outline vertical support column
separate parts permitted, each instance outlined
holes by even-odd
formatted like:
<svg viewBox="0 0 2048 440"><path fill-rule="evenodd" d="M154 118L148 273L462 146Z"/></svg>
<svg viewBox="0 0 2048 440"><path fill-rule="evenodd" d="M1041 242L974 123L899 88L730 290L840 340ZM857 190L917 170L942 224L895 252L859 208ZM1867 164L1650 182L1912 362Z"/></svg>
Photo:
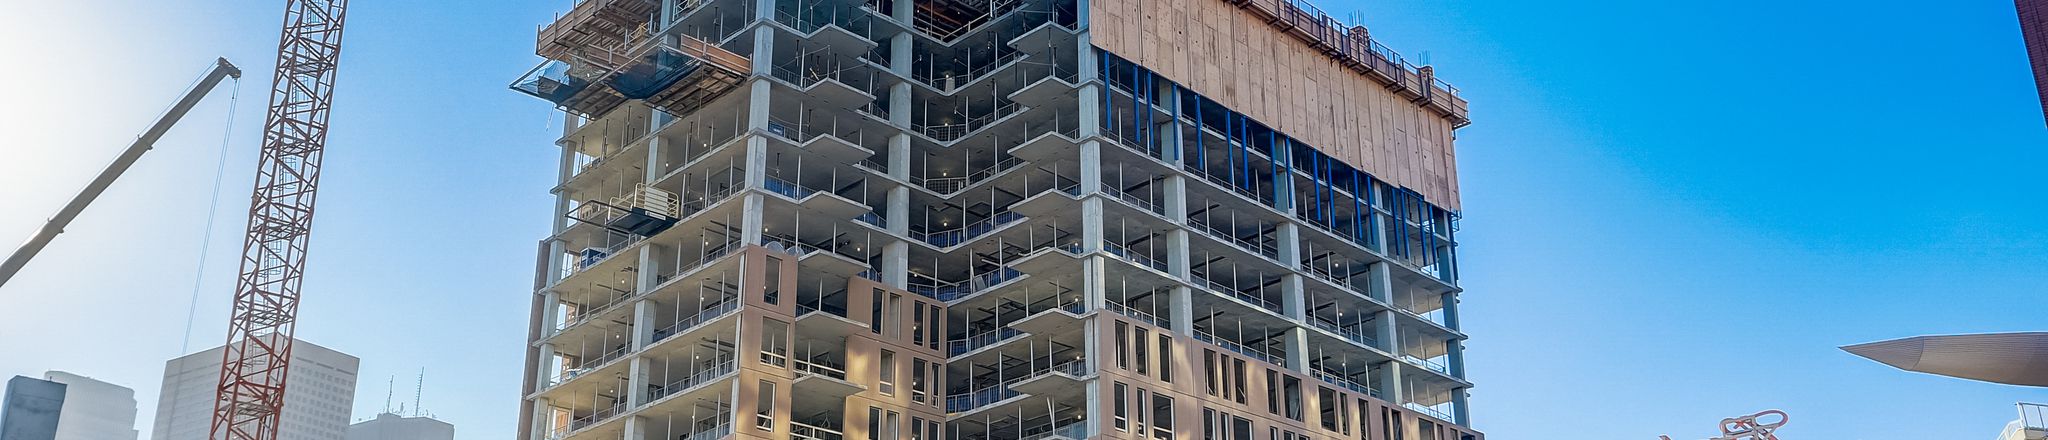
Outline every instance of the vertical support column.
<svg viewBox="0 0 2048 440"><path fill-rule="evenodd" d="M1465 374L1463 354L1463 341L1455 338L1446 342L1448 370L1452 376L1461 379L1466 378Z"/></svg>
<svg viewBox="0 0 2048 440"><path fill-rule="evenodd" d="M1287 352L1286 367L1297 372L1307 373L1309 369L1308 357L1309 353L1306 337L1306 329L1298 325L1289 327L1283 336L1284 348Z"/></svg>
<svg viewBox="0 0 2048 440"><path fill-rule="evenodd" d="M1395 322L1398 315L1392 310L1381 310L1377 318L1379 338L1382 346L1380 348L1390 354L1397 357L1401 355L1401 344L1397 326Z"/></svg>
<svg viewBox="0 0 2048 440"><path fill-rule="evenodd" d="M1451 395L1453 407L1453 418L1452 422L1458 425L1470 428L1471 424L1468 406L1468 389L1464 388L1453 389Z"/></svg>
<svg viewBox="0 0 2048 440"><path fill-rule="evenodd" d="M1171 310L1169 318L1174 332L1178 334L1191 337L1194 335L1193 320L1194 311L1192 301L1193 289L1185 286L1177 286L1172 288L1171 295Z"/></svg>
<svg viewBox="0 0 2048 440"><path fill-rule="evenodd" d="M1441 294L1441 306L1444 312L1444 326L1452 330L1460 330L1458 307L1458 294L1454 292Z"/></svg>
<svg viewBox="0 0 2048 440"><path fill-rule="evenodd" d="M883 265L882 269L883 282L898 289L908 289L908 257L909 243L899 240L895 240L884 246Z"/></svg>
<svg viewBox="0 0 2048 440"><path fill-rule="evenodd" d="M1105 433L1106 427L1102 424L1103 415L1111 414L1112 409L1101 392L1100 380L1086 384L1086 399L1085 406L1087 417L1085 417L1086 433L1091 434ZM1101 343L1100 319L1083 320L1084 353L1091 353L1085 361L1089 364L1089 370L1098 372L1104 370L1103 357L1092 354L1107 352Z"/></svg>
<svg viewBox="0 0 2048 440"><path fill-rule="evenodd" d="M620 391L627 403L626 408L630 409L637 408L648 403L649 378L652 367L652 360L643 357L635 356L629 359L628 378L626 388ZM643 438L643 436L630 435L633 424L633 417L627 420L629 434L626 439Z"/></svg>
<svg viewBox="0 0 2048 440"><path fill-rule="evenodd" d="M1191 270L1191 261L1189 232L1185 229L1176 228L1168 231L1164 238L1167 244L1167 271L1173 276L1180 279L1189 279Z"/></svg>
<svg viewBox="0 0 2048 440"><path fill-rule="evenodd" d="M742 218L740 228L740 243L752 245L763 245L765 213L765 196L758 193L748 193L743 197ZM750 169L749 174L754 174Z"/></svg>
<svg viewBox="0 0 2048 440"><path fill-rule="evenodd" d="M1099 310L1103 308L1106 302L1106 264L1102 255L1090 255L1083 259L1083 272L1081 289L1084 293L1084 300L1089 310ZM1100 353L1094 350L1089 353Z"/></svg>
<svg viewBox="0 0 2048 440"><path fill-rule="evenodd" d="M561 312L560 294L550 289L542 294L543 298L542 313L539 336L543 339L553 335L562 323L557 320Z"/></svg>
<svg viewBox="0 0 2048 440"><path fill-rule="evenodd" d="M1103 201L1099 198L1090 197L1081 200L1082 216L1082 234L1080 246L1080 252L1092 252L1102 250L1106 238Z"/></svg>
<svg viewBox="0 0 2048 440"><path fill-rule="evenodd" d="M537 372L535 376L536 382L534 386L534 390L543 390L550 386L554 378L558 374L553 367L558 363L553 343L542 343L539 348L538 364L534 366Z"/></svg>
<svg viewBox="0 0 2048 440"><path fill-rule="evenodd" d="M661 153L664 146L661 137L651 135L648 139L643 178L645 183L652 184L660 178L667 167L662 161ZM659 131L663 125L663 119L666 113L659 109L649 108L648 135Z"/></svg>
<svg viewBox="0 0 2048 440"><path fill-rule="evenodd" d="M1389 261L1380 261L1371 264L1368 268L1368 293L1372 298L1391 306L1393 303L1391 273L1393 263Z"/></svg>
<svg viewBox="0 0 2048 440"><path fill-rule="evenodd" d="M1275 230L1278 257L1282 265L1291 269L1300 269L1302 256L1300 227L1298 223L1290 221L1280 223Z"/></svg>
<svg viewBox="0 0 2048 440"><path fill-rule="evenodd" d="M523 440L534 440L550 438L552 433L551 425L553 421L552 412L552 400L543 396L532 400L527 410L532 415L529 430L531 437Z"/></svg>
<svg viewBox="0 0 2048 440"><path fill-rule="evenodd" d="M644 417L635 415L626 417L624 421L623 431L620 438L623 440L634 440L646 438L647 425L647 421ZM634 408L641 404L636 402L629 405L629 408ZM636 396L643 393L632 393ZM638 362L634 366L638 368Z"/></svg>
<svg viewBox="0 0 2048 440"><path fill-rule="evenodd" d="M1385 367L1381 369L1381 374L1375 379L1381 392L1381 398L1396 405L1403 405L1407 401L1404 384L1401 379L1405 366L1403 362L1396 360L1385 363Z"/></svg>
<svg viewBox="0 0 2048 440"><path fill-rule="evenodd" d="M655 312L660 306L650 299L643 299L633 303L632 332L629 336L632 349L635 352L645 349L652 341L653 330L656 326L655 319Z"/></svg>

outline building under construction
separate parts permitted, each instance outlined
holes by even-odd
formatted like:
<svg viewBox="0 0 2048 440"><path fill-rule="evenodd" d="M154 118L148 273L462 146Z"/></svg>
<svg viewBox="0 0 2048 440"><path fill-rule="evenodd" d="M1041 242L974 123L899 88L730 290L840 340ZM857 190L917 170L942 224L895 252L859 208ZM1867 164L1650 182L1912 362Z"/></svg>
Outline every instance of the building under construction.
<svg viewBox="0 0 2048 440"><path fill-rule="evenodd" d="M547 60L511 85L565 111L552 235L540 241L520 439L628 440L745 438L854 439L1480 439L1469 425L1458 313L1454 130L1469 122L1458 91L1375 41L1362 26L1341 24L1310 5L1279 0L585 0L538 29L537 52Z"/></svg>

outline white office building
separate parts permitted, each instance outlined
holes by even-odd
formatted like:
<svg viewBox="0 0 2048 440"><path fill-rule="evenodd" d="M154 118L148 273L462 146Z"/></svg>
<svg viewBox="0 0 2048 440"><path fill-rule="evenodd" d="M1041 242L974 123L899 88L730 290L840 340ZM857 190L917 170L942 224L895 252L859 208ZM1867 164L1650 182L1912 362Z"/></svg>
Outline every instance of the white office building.
<svg viewBox="0 0 2048 440"><path fill-rule="evenodd" d="M297 440L344 440L350 420L359 363L359 358L298 339L293 347L283 415L278 438ZM208 435L223 355L223 346L168 361L151 439L157 440L205 440Z"/></svg>
<svg viewBox="0 0 2048 440"><path fill-rule="evenodd" d="M137 406L133 390L129 388L62 371L50 371L45 374L44 380L65 384L67 388L56 433L55 440L136 440L140 432L135 429Z"/></svg>

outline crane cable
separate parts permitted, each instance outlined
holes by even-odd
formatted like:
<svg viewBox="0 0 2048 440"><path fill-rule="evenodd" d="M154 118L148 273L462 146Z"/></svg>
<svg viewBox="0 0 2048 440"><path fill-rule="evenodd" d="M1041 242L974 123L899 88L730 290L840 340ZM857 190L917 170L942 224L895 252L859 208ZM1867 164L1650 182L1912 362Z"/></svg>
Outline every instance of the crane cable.
<svg viewBox="0 0 2048 440"><path fill-rule="evenodd" d="M181 340L180 357L189 353L190 337L196 316L197 302L200 295L206 261L217 212L217 206L224 174L224 169L232 135L240 87L240 79L235 77L224 131L218 153L212 192L208 206L207 214L195 270L193 287L188 304L188 313L185 331Z"/></svg>

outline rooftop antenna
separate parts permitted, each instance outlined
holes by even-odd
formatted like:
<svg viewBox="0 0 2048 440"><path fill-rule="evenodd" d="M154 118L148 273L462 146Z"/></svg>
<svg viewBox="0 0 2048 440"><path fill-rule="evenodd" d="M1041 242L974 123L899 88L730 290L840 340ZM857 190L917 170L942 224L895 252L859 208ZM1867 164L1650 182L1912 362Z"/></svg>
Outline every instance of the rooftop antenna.
<svg viewBox="0 0 2048 440"><path fill-rule="evenodd" d="M416 384L415 399L413 406L413 413L412 415L416 417L421 415L422 411L420 403L423 388L424 376L424 367L422 367L419 374Z"/></svg>
<svg viewBox="0 0 2048 440"><path fill-rule="evenodd" d="M382 411L384 413L391 413L392 411L391 402L393 394L393 389L395 382L395 375L387 376L387 394Z"/></svg>

